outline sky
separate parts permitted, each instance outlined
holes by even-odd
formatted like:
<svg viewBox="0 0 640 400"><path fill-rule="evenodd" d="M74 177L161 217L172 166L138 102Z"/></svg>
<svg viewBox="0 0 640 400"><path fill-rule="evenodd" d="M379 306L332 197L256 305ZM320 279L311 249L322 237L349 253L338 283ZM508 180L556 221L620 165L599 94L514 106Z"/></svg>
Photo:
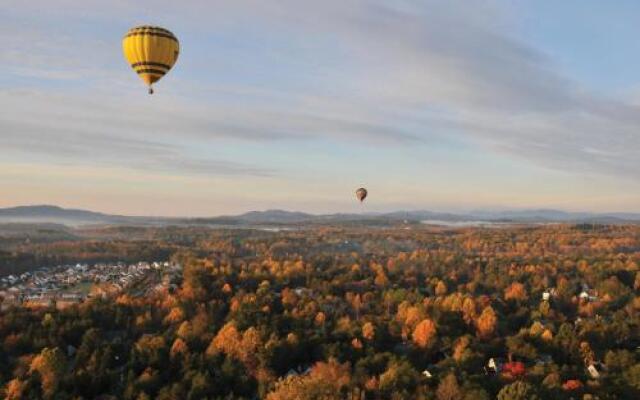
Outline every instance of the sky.
<svg viewBox="0 0 640 400"><path fill-rule="evenodd" d="M0 207L31 204L49 204L129 215L209 216L275 208L320 213L423 209L452 212L479 209L555 208L573 211L640 211L640 24L639 1L557 0L394 0L270 0L186 1L4 0L0 12ZM121 41L128 28L145 23L171 29L181 42L180 59L151 95L123 59ZM357 204L354 191L364 185L371 194L363 205Z"/></svg>

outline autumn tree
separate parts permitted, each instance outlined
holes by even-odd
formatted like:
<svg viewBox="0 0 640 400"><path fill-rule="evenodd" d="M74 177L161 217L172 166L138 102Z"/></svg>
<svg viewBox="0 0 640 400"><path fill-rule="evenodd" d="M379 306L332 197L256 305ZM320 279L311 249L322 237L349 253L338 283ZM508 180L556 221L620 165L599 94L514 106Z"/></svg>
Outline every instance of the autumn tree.
<svg viewBox="0 0 640 400"><path fill-rule="evenodd" d="M491 306L486 306L483 310L481 314L476 321L476 327L478 336L483 339L487 339L491 337L495 332L497 323L497 316L495 312Z"/></svg>
<svg viewBox="0 0 640 400"><path fill-rule="evenodd" d="M61 379L65 372L66 368L66 360L64 355L58 347L52 349L48 348L45 348L32 360L29 372L36 372L40 375L42 391L45 398L52 398L56 392Z"/></svg>
<svg viewBox="0 0 640 400"><path fill-rule="evenodd" d="M184 311L179 307L173 307L167 315L164 320L165 323L170 324L177 323L183 321L185 317Z"/></svg>
<svg viewBox="0 0 640 400"><path fill-rule="evenodd" d="M476 318L477 314L476 309L476 305L473 299L469 297L467 297L463 300L462 307L463 319L467 324L471 325Z"/></svg>
<svg viewBox="0 0 640 400"><path fill-rule="evenodd" d="M235 354L240 345L242 338L236 327L234 322L229 322L224 325L213 339L206 351L206 355L213 355L219 352L222 352L228 354Z"/></svg>
<svg viewBox="0 0 640 400"><path fill-rule="evenodd" d="M306 376L298 376L294 375L280 380L276 382L275 389L266 396L266 400L289 400L293 399L318 400L340 400L344 398L344 390L350 382L350 368L348 364L339 364L334 359L326 363L322 362L315 364L310 373Z"/></svg>
<svg viewBox="0 0 640 400"><path fill-rule="evenodd" d="M449 373L439 384L436 392L436 396L438 400L462 400L463 396L462 390L460 388L456 377L454 373Z"/></svg>
<svg viewBox="0 0 640 400"><path fill-rule="evenodd" d="M466 359L471 355L471 350L470 352L469 346L471 342L471 337L467 335L461 337L455 342L453 350L453 358L458 362L462 362Z"/></svg>
<svg viewBox="0 0 640 400"><path fill-rule="evenodd" d="M184 264L183 275L184 279L182 289L182 294L184 298L191 299L197 301L205 301L213 289L213 277L211 273L211 268L210 263L205 260L189 260L185 266Z"/></svg>
<svg viewBox="0 0 640 400"><path fill-rule="evenodd" d="M262 340L258 331L255 327L251 327L243 333L239 348L237 350L237 355L240 360L247 368L250 372L255 373L258 366L257 352L263 347Z"/></svg>
<svg viewBox="0 0 640 400"><path fill-rule="evenodd" d="M363 338L370 341L374 339L375 335L375 329L374 325L370 322L366 322L363 326L362 328L362 332Z"/></svg>
<svg viewBox="0 0 640 400"><path fill-rule="evenodd" d="M182 356L188 353L189 350L187 344L180 338L176 338L170 350L170 357L173 359L180 355Z"/></svg>
<svg viewBox="0 0 640 400"><path fill-rule="evenodd" d="M498 393L497 400L540 400L535 387L528 383L523 381L517 381L503 387Z"/></svg>
<svg viewBox="0 0 640 400"><path fill-rule="evenodd" d="M8 382L5 388L5 400L19 400L23 399L26 384L18 378L15 378Z"/></svg>
<svg viewBox="0 0 640 400"><path fill-rule="evenodd" d="M320 327L324 326L325 320L326 322L326 317L324 313L322 312L318 312L315 317L314 320L315 325Z"/></svg>
<svg viewBox="0 0 640 400"><path fill-rule="evenodd" d="M505 300L523 301L527 299L527 291L525 286L521 283L517 282L514 282L506 289L504 294Z"/></svg>
<svg viewBox="0 0 640 400"><path fill-rule="evenodd" d="M419 347L424 349L430 347L433 343L436 336L436 328L435 324L432 320L427 318L421 321L416 327L413 332L412 337L414 343Z"/></svg>
<svg viewBox="0 0 640 400"><path fill-rule="evenodd" d="M387 396L384 398L391 398L392 394L398 398L412 398L411 394L415 394L416 387L419 379L417 372L407 361L392 361L384 372L380 375L378 385L379 389Z"/></svg>

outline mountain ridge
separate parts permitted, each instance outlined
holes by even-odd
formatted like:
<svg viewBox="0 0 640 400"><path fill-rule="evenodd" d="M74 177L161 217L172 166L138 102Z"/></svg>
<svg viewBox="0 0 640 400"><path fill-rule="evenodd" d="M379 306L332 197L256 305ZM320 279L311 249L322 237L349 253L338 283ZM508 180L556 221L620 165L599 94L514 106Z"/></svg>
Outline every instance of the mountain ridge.
<svg viewBox="0 0 640 400"><path fill-rule="evenodd" d="M226 215L206 217L192 217L132 216L116 215L80 209L68 209L53 205L24 205L14 207L0 208L0 222L22 222L63 223L67 225L108 224L158 224L162 225L175 224L250 225L325 223L368 221L442 221L453 222L472 221L530 223L542 222L609 223L640 222L640 213L611 212L607 213L574 212L551 209L532 209L493 211L478 210L465 213L439 212L424 210L382 212L313 214L304 212L279 209L270 209L262 211L251 211L236 215Z"/></svg>

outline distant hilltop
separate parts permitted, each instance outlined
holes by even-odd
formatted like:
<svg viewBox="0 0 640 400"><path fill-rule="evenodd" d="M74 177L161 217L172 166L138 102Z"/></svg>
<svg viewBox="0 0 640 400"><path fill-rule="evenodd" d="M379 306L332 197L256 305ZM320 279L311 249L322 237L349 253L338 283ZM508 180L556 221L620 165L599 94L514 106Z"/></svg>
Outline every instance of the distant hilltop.
<svg viewBox="0 0 640 400"><path fill-rule="evenodd" d="M443 213L424 210L418 211L400 211L380 213L346 214L340 213L319 215L282 210L251 211L241 215L191 218L127 216L109 214L79 209L67 209L51 205L33 205L7 208L0 208L0 223L55 223L73 226L84 225L204 225L235 226L349 223L390 224L401 222L421 222L451 224L464 224L468 222L487 223L551 223L555 222L578 223L607 223L607 224L640 222L640 213L597 213L571 212L549 209L542 209L498 211L486 211L480 210L467 213Z"/></svg>

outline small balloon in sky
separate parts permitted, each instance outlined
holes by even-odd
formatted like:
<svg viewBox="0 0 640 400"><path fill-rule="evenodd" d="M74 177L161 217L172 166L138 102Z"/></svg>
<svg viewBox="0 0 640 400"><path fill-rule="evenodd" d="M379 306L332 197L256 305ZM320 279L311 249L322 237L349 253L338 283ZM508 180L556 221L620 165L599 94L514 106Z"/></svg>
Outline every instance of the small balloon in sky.
<svg viewBox="0 0 640 400"><path fill-rule="evenodd" d="M360 188L356 190L356 195L357 199L361 202L363 202L366 197L367 197L368 193L366 189L364 188Z"/></svg>

